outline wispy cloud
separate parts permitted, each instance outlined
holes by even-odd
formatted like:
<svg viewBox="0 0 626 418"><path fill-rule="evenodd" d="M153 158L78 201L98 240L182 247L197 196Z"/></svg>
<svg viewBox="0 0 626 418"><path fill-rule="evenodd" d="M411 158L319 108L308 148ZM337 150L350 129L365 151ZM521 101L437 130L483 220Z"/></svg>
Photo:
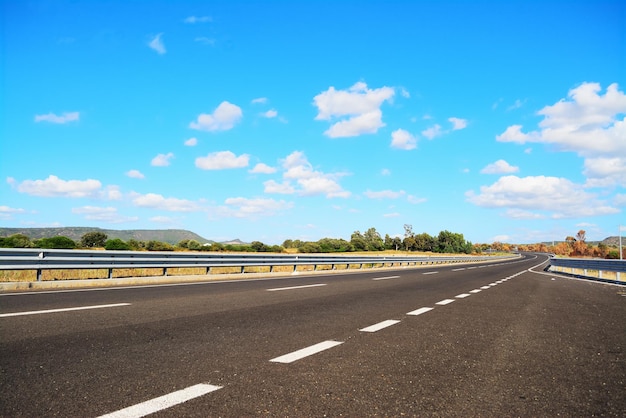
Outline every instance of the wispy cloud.
<svg viewBox="0 0 626 418"><path fill-rule="evenodd" d="M164 54L166 53L166 49L163 42L161 38L163 34L159 33L151 39L148 45L151 49L155 50L158 54Z"/></svg>
<svg viewBox="0 0 626 418"><path fill-rule="evenodd" d="M170 160L174 158L174 154L170 152L171 153L163 154L159 154L151 160L151 165L154 166L158 166L162 167L171 165L170 164Z"/></svg>
<svg viewBox="0 0 626 418"><path fill-rule="evenodd" d="M511 166L509 163L504 160L500 159L500 160L490 164L483 168L480 172L484 174L507 174L514 173L519 171L519 167L515 166Z"/></svg>
<svg viewBox="0 0 626 418"><path fill-rule="evenodd" d="M203 23L212 22L213 20L211 16L190 16L184 19L184 23L192 24L199 23Z"/></svg>
<svg viewBox="0 0 626 418"><path fill-rule="evenodd" d="M144 174L140 172L141 171L134 169L132 169L127 172L126 171L126 176L137 179L143 179L145 178Z"/></svg>
<svg viewBox="0 0 626 418"><path fill-rule="evenodd" d="M197 138L193 137L188 139L184 142L185 147L186 146L196 146L198 142Z"/></svg>
<svg viewBox="0 0 626 418"><path fill-rule="evenodd" d="M221 151L210 153L205 157L200 157L196 158L195 163L196 167L205 170L216 170L231 169L247 167L249 163L249 154L243 154L237 157L232 151Z"/></svg>
<svg viewBox="0 0 626 418"><path fill-rule="evenodd" d="M78 121L80 117L79 112L66 112L61 115L57 115L53 113L51 113L40 115L35 115L34 122L48 122L58 124L63 124L74 121Z"/></svg>

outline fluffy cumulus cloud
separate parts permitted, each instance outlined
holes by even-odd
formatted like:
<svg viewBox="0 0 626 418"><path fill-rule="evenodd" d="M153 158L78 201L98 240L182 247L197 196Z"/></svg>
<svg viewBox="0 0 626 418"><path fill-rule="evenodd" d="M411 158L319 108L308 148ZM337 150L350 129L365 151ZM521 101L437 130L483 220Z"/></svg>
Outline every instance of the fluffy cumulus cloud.
<svg viewBox="0 0 626 418"><path fill-rule="evenodd" d="M155 36L149 41L148 46L159 54L164 54L166 53L166 49L163 42L161 38L163 34L161 33L160 33Z"/></svg>
<svg viewBox="0 0 626 418"><path fill-rule="evenodd" d="M453 117L451 117L447 120L453 124L452 130L459 130L463 129L467 127L467 120L459 118Z"/></svg>
<svg viewBox="0 0 626 418"><path fill-rule="evenodd" d="M192 137L183 142L185 146L191 146L189 147L195 146L199 143L198 142L197 138L193 137Z"/></svg>
<svg viewBox="0 0 626 418"><path fill-rule="evenodd" d="M441 127L438 123L433 126L428 128L421 132L422 135L430 140L442 135L445 132L443 132Z"/></svg>
<svg viewBox="0 0 626 418"><path fill-rule="evenodd" d="M152 193L144 194L133 193L132 196L132 204L137 207L144 208L156 209L175 212L193 212L201 210L201 205L196 202L184 199L180 199L171 197L167 198L159 194Z"/></svg>
<svg viewBox="0 0 626 418"><path fill-rule="evenodd" d="M211 114L200 114L197 118L197 120L190 123L189 127L192 129L207 131L223 131L232 129L241 119L243 115L241 108L227 101L223 101Z"/></svg>
<svg viewBox="0 0 626 418"><path fill-rule="evenodd" d="M276 172L278 170L274 167L271 167L266 164L262 163L257 163L253 169L249 170L250 173L257 174L272 174Z"/></svg>
<svg viewBox="0 0 626 418"><path fill-rule="evenodd" d="M303 152L295 151L281 161L282 182L271 180L264 182L265 193L288 194L297 194L303 196L308 196L323 195L329 198L346 198L350 196L350 192L344 190L338 182L340 178L346 175L345 173L325 173L314 169Z"/></svg>
<svg viewBox="0 0 626 418"><path fill-rule="evenodd" d="M118 223L133 222L138 220L138 217L130 217L122 216L117 212L117 208L111 207L82 206L84 207L72 208L72 213L84 216L86 220L110 223Z"/></svg>
<svg viewBox="0 0 626 418"><path fill-rule="evenodd" d="M272 109L265 112L261 113L261 116L265 118L274 118L278 116L278 112L274 109Z"/></svg>
<svg viewBox="0 0 626 418"><path fill-rule="evenodd" d="M100 197L102 190L102 185L100 181L92 179L82 180L63 180L53 174L42 180L25 180L16 185L18 192L34 196L43 197L58 197L75 198Z"/></svg>
<svg viewBox="0 0 626 418"><path fill-rule="evenodd" d="M216 214L221 217L249 218L254 219L265 217L272 216L285 211L293 207L293 203L282 200L276 200L268 198L254 198L234 197L225 200L225 204L217 209Z"/></svg>
<svg viewBox="0 0 626 418"><path fill-rule="evenodd" d="M324 134L332 138L356 136L375 133L383 126L381 107L383 103L392 99L395 92L393 88L385 87L370 90L365 83L359 82L346 90L337 90L332 86L327 90L314 97L314 105L318 108L318 113L315 119L334 122Z"/></svg>
<svg viewBox="0 0 626 418"><path fill-rule="evenodd" d="M514 173L519 171L519 167L512 166L504 160L500 159L500 160L490 164L483 168L480 172L484 174L507 174Z"/></svg>
<svg viewBox="0 0 626 418"><path fill-rule="evenodd" d="M240 168L247 167L249 163L249 155L243 154L237 157L232 151L222 151L218 152L210 153L205 157L200 157L196 158L195 163L196 167L205 170L218 170Z"/></svg>
<svg viewBox="0 0 626 418"><path fill-rule="evenodd" d="M408 132L408 131L401 129L392 132L392 138L391 147L396 149L409 150L415 149L417 145L417 138Z"/></svg>
<svg viewBox="0 0 626 418"><path fill-rule="evenodd" d="M126 171L126 176L137 179L143 179L145 178L144 174L140 172L141 171L134 169L132 169L127 172Z"/></svg>
<svg viewBox="0 0 626 418"><path fill-rule="evenodd" d="M61 115L57 115L53 113L44 114L40 115L35 115L34 121L38 123L41 122L47 122L57 124L64 124L69 122L78 121L80 117L79 112L66 112Z"/></svg>
<svg viewBox="0 0 626 418"><path fill-rule="evenodd" d="M169 166L170 164L170 160L174 158L174 154L170 152L171 153L163 154L159 154L152 159L151 161L151 165L154 166L160 167Z"/></svg>
<svg viewBox="0 0 626 418"><path fill-rule="evenodd" d="M617 84L610 84L603 95L601 87L598 83L584 83L569 91L567 98L545 107L536 113L543 117L537 129L524 133L522 125L512 125L495 138L501 142L511 142L520 144L533 143L542 143L553 147L556 151L575 152L585 159L585 174L588 179L588 187L616 185L626 186L626 123L626 95L619 89Z"/></svg>
<svg viewBox="0 0 626 418"><path fill-rule="evenodd" d="M508 215L515 214L515 218L520 218L519 214L523 214L527 218L544 212L549 213L552 218L568 218L605 215L618 213L619 209L602 200L595 194L587 192L584 187L564 178L541 176L531 176L522 178L515 176L504 176L489 186L481 186L479 194L472 191L465 192L468 201L478 206L493 208L505 208L509 210Z"/></svg>

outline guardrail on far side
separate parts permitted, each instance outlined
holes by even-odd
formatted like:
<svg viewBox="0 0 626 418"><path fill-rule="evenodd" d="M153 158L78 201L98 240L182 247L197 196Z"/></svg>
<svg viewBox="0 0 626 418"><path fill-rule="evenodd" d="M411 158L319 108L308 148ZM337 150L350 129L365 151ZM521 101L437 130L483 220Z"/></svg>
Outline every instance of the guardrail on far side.
<svg viewBox="0 0 626 418"><path fill-rule="evenodd" d="M579 275L591 278L597 278L603 281L607 281L616 282L622 284L626 284L622 279L622 273L626 273L626 260L589 259L577 258L562 258L550 257L548 271L563 272L574 275ZM615 281L609 276L609 272L615 274ZM594 272L598 276L593 276Z"/></svg>

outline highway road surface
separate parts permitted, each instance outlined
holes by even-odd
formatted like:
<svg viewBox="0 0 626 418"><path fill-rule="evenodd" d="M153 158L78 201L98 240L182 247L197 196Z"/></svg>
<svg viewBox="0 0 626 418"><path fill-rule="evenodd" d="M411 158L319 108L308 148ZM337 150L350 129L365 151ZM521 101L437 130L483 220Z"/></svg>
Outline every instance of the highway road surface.
<svg viewBox="0 0 626 418"><path fill-rule="evenodd" d="M626 288L618 286L561 277L541 272L546 256L527 254L521 259L473 265L371 270L354 273L107 289L0 294L0 417L16 417L216 417L272 416L276 417L523 416L626 416Z"/></svg>

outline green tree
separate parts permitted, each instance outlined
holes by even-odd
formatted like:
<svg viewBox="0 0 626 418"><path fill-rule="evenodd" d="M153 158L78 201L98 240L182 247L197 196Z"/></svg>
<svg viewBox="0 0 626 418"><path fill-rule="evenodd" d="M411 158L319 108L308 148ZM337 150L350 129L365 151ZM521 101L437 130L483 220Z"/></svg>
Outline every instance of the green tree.
<svg viewBox="0 0 626 418"><path fill-rule="evenodd" d="M43 238L35 241L35 245L39 248L50 249L75 249L77 246L76 242L69 238L64 236L55 236L57 237Z"/></svg>
<svg viewBox="0 0 626 418"><path fill-rule="evenodd" d="M322 251L319 245L315 242L305 242L299 247L298 248L298 252L301 253L318 253L322 252Z"/></svg>
<svg viewBox="0 0 626 418"><path fill-rule="evenodd" d="M5 248L29 248L33 246L33 244L28 236L21 234L15 234L8 237L0 237L0 247Z"/></svg>
<svg viewBox="0 0 626 418"><path fill-rule="evenodd" d="M356 231L351 235L351 239L350 242L355 250L356 251L367 251L368 247L368 244L365 238L360 232L361 231Z"/></svg>
<svg viewBox="0 0 626 418"><path fill-rule="evenodd" d="M375 228L371 227L365 232L363 236L367 243L367 247L368 251L382 251L384 248L384 242L382 238Z"/></svg>
<svg viewBox="0 0 626 418"><path fill-rule="evenodd" d="M190 239L187 245L187 248L190 250L197 251L202 249L203 245L204 244L202 244L196 240Z"/></svg>
<svg viewBox="0 0 626 418"><path fill-rule="evenodd" d="M127 242L131 250L136 251L141 251L146 249L146 242L133 239L131 239Z"/></svg>
<svg viewBox="0 0 626 418"><path fill-rule="evenodd" d="M250 246L254 251L259 252L268 252L269 250L269 246L268 246L262 242L258 241L253 241L250 245Z"/></svg>
<svg viewBox="0 0 626 418"><path fill-rule="evenodd" d="M122 240L118 238L113 238L115 239L110 239L105 242L104 248L107 250L129 250L132 248L127 243Z"/></svg>
<svg viewBox="0 0 626 418"><path fill-rule="evenodd" d="M171 244L159 241L154 240L150 240L146 245L146 249L149 251L174 251L174 247Z"/></svg>
<svg viewBox="0 0 626 418"><path fill-rule="evenodd" d="M415 243L415 247L417 251L433 251L435 243L435 238L424 232L420 234L414 235Z"/></svg>
<svg viewBox="0 0 626 418"><path fill-rule="evenodd" d="M80 246L86 248L104 247L106 242L108 238L107 234L99 231L89 232L84 234L81 238L80 242Z"/></svg>

